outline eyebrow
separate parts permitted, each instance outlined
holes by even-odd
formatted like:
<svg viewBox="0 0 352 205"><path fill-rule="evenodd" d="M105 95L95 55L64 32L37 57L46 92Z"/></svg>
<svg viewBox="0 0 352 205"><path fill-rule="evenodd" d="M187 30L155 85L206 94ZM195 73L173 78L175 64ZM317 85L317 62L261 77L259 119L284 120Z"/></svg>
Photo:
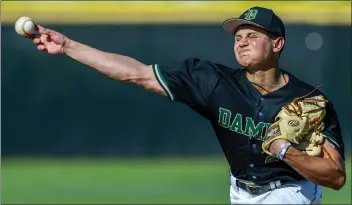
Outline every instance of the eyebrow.
<svg viewBox="0 0 352 205"><path fill-rule="evenodd" d="M259 32L254 31L252 32L250 32L245 35L257 34ZM235 34L235 37L241 37L243 35Z"/></svg>

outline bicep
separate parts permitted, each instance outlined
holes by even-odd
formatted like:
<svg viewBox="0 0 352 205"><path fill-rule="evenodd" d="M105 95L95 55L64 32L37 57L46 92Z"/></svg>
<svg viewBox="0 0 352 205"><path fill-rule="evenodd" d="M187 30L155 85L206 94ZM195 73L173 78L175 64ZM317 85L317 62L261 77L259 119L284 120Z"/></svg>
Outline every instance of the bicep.
<svg viewBox="0 0 352 205"><path fill-rule="evenodd" d="M150 66L141 66L137 69L136 73L136 77L130 80L133 83L141 87L146 90L150 91L166 96L166 93L162 87L157 80L157 79L153 71L153 69L152 65L148 65Z"/></svg>

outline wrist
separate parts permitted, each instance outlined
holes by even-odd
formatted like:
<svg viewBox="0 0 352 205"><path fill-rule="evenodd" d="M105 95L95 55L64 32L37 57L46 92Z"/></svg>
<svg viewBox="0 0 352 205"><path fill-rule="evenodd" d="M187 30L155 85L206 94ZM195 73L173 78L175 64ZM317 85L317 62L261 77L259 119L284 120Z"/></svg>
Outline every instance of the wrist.
<svg viewBox="0 0 352 205"><path fill-rule="evenodd" d="M293 145L289 142L288 142L286 143L285 143L281 149L276 155L280 160L283 160L287 151L290 146L291 146Z"/></svg>
<svg viewBox="0 0 352 205"><path fill-rule="evenodd" d="M61 47L62 45L62 54L70 56L70 54L72 51L75 45L74 44L76 43L68 38L66 38L62 44Z"/></svg>

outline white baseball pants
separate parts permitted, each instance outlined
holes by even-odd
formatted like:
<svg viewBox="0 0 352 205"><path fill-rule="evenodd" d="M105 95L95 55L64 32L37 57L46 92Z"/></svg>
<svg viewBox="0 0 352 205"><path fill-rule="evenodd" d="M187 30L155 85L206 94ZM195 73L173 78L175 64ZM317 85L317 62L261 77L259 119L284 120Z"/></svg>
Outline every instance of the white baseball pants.
<svg viewBox="0 0 352 205"><path fill-rule="evenodd" d="M237 187L235 182L235 178L231 175L230 198L231 204L320 204L322 196L322 187L318 186L307 180L304 180L286 183L280 187L260 195L254 196L250 195L247 191Z"/></svg>

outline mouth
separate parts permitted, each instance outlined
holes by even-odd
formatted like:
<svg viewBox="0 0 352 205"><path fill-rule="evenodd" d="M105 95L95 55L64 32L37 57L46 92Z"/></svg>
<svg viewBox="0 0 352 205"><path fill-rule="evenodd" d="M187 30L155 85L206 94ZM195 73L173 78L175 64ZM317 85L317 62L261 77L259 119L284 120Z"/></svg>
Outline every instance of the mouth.
<svg viewBox="0 0 352 205"><path fill-rule="evenodd" d="M250 51L251 50L246 49L244 50L240 50L239 53L240 54Z"/></svg>

